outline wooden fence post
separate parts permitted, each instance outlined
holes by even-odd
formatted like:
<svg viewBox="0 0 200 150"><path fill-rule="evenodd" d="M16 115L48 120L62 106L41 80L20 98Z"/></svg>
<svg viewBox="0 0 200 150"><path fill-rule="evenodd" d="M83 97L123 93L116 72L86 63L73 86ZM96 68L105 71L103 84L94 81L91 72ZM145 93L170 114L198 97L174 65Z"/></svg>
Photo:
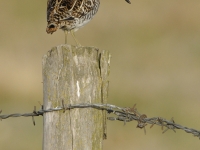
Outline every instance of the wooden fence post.
<svg viewBox="0 0 200 150"><path fill-rule="evenodd" d="M43 57L43 85L44 105L44 109L54 108L62 106L62 100L64 100L65 105L87 103L107 103L108 84L108 80L110 61L110 55L108 51L98 49L94 47L77 47L69 45L60 45L53 48ZM44 115L43 146L43 150L102 150L102 143L106 136L106 112L104 111L92 108L74 108L76 109L66 110L63 114L63 111L57 111L46 113Z"/></svg>

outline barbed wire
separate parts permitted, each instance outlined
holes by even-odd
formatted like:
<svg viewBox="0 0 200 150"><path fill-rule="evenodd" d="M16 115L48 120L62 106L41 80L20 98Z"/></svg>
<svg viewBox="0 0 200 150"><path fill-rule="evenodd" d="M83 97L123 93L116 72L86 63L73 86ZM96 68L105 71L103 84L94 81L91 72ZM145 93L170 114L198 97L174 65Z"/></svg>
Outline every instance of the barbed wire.
<svg viewBox="0 0 200 150"><path fill-rule="evenodd" d="M161 126L163 131L164 126L165 127L167 128L161 133L164 133L169 130L174 130L172 131L176 132L175 129L180 129L188 133L192 134L200 139L200 131L177 124L175 122L173 118L170 119L172 120L167 120L163 118L159 117L157 117L147 118L147 115L139 113L136 108L136 104L132 107L126 107L124 108L120 107L110 104L87 104L89 103L80 104L68 105L66 106L62 100L62 106L54 108L47 109L43 109L43 105L41 105L41 110L36 111L36 106L34 106L34 109L32 113L25 113L23 114L17 113L5 115L0 115L0 119L0 120L5 119L12 117L22 117L20 116L28 117L32 117L33 124L35 125L35 122L34 117L37 116L43 116L44 113L63 110L63 114L66 110L68 110L76 108L93 108L102 110L106 110L108 114L113 114L116 116L112 117L107 117L108 120L115 121L115 120L122 121L124 122L124 126L127 122L135 121L139 122L138 123L136 127L142 129L144 129L145 134L146 134L146 130L145 128L147 124L151 124L150 128L151 128L155 125ZM2 113L2 110L0 110L0 114Z"/></svg>

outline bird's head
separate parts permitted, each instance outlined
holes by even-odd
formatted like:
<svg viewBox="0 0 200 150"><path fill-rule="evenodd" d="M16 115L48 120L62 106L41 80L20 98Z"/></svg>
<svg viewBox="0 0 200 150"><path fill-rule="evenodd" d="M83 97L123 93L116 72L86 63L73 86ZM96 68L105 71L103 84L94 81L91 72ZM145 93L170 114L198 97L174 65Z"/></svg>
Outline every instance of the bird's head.
<svg viewBox="0 0 200 150"><path fill-rule="evenodd" d="M53 32L55 32L57 30L58 26L57 24L53 23L48 23L46 30L47 33L49 34L53 34Z"/></svg>

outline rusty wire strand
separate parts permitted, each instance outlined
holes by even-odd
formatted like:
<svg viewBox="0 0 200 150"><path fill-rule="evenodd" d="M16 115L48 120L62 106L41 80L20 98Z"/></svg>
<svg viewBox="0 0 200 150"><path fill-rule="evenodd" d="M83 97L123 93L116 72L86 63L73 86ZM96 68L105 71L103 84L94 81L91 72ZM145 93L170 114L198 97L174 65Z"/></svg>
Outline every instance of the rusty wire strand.
<svg viewBox="0 0 200 150"><path fill-rule="evenodd" d="M66 106L62 100L62 106L60 107L46 109L43 109L43 105L41 105L41 110L36 111L36 107L34 105L34 109L32 113L25 113L23 114L17 113L6 115L0 115L0 119L0 120L5 119L12 117L22 117L20 116L28 117L32 117L33 124L35 125L35 122L34 117L37 116L43 116L44 113L63 110L63 114L66 110L77 108L93 108L101 110L106 110L108 114L113 114L116 116L112 117L107 117L108 120L115 121L115 120L122 121L126 124L126 122L137 121L138 123L136 127L142 129L144 129L145 134L146 134L146 130L145 127L147 124L151 124L150 128L151 128L155 125L161 126L163 131L163 127L167 127L166 128L162 133L165 133L166 131L171 129L172 130L176 133L175 129L179 129L183 130L187 133L191 133L192 134L200 139L200 131L177 124L175 122L173 119L173 118L169 121L163 118L159 117L155 117L149 118L144 114L141 115L137 110L135 107L137 105L135 105L131 108L124 108L120 107L110 104L90 104L84 103L86 104L80 104L70 105ZM0 110L0 114L2 113L2 110Z"/></svg>

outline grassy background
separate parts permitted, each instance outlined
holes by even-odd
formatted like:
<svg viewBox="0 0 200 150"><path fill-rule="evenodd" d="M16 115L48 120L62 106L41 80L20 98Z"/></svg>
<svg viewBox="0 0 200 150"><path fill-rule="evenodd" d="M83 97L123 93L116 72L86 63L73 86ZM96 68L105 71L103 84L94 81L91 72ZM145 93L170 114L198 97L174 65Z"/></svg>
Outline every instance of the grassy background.
<svg viewBox="0 0 200 150"><path fill-rule="evenodd" d="M98 13L91 22L77 32L76 35L82 45L89 46L95 46L101 49L105 49L110 51L112 55L110 80L109 103L115 104L124 107L133 106L136 102L139 112L147 114L148 117L159 116L169 119L173 117L177 123L200 130L200 123L199 119L200 113L200 33L200 2L197 0L170 0L166 1L154 0L131 0L132 4L130 5L123 0L102 0L100 9ZM41 59L44 54L54 46L64 43L64 33L60 30L52 35L47 35L45 31L46 27L46 0L39 1L23 0L0 0L0 104L3 114L16 113L31 112L35 104L39 110L38 100L42 103L42 78ZM160 127L155 126L151 129L147 126L147 135L144 135L144 131L136 128L137 122L127 123L125 127L122 122L114 122L108 121L108 139L104 141L104 150L112 149L119 150L123 149L130 150L135 149L144 150L175 150L179 149L184 150L194 150L199 149L200 143L198 139L182 131L177 130L176 135L172 130L162 134ZM32 125L31 117L27 118L11 118L0 122L0 149L5 150L20 150L24 149L35 150L42 149L42 117L35 118L36 122L36 126ZM74 44L74 42L70 35L69 43Z"/></svg>

